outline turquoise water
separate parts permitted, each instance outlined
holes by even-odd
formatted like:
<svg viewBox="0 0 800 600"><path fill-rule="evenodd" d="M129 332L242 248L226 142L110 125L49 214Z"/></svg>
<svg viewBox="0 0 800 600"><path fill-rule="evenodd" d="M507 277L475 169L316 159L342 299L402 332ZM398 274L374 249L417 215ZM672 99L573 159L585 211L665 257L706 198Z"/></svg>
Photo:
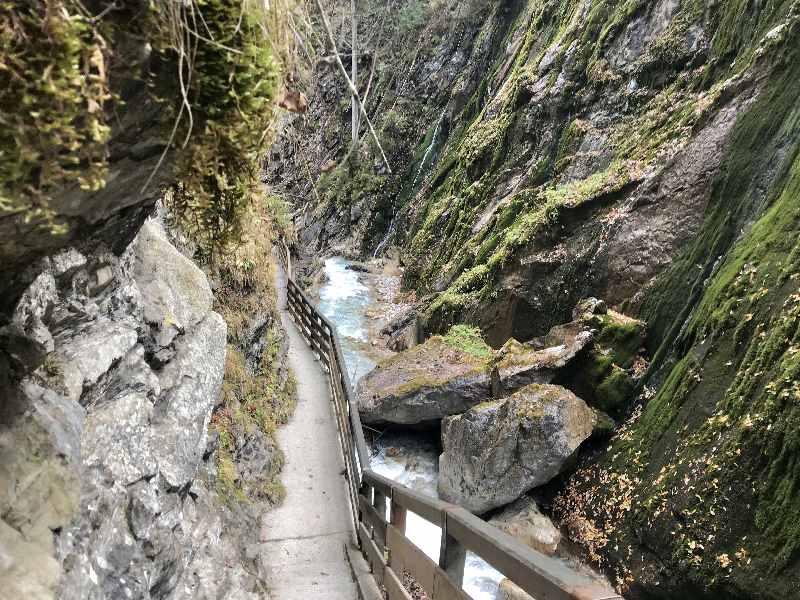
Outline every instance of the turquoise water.
<svg viewBox="0 0 800 600"><path fill-rule="evenodd" d="M366 310L376 303L372 290L361 282L358 272L347 269L348 261L340 256L326 259L324 266L326 279L320 290L318 308L335 325L340 337L345 362L353 385L364 375L374 368L376 363L365 354L364 347L370 343ZM376 472L423 493L437 497L438 447L412 433L386 433L374 445L371 466ZM469 551L466 562L463 588L474 600L494 600L498 585L503 575ZM406 526L408 538L433 560L438 562L441 529L413 513L408 513Z"/></svg>
<svg viewBox="0 0 800 600"><path fill-rule="evenodd" d="M353 386L361 377L375 367L375 362L365 355L361 349L369 341L365 312L374 301L372 291L360 281L358 273L346 268L348 261L340 257L334 257L325 260L324 270L327 280L320 289L318 309L336 326L342 345L342 350Z"/></svg>

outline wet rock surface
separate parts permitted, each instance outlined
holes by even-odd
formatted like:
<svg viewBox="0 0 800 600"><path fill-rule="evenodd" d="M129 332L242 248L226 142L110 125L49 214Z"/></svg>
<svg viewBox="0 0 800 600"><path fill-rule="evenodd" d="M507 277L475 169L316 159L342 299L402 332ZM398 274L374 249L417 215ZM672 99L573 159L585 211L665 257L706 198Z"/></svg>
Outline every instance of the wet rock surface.
<svg viewBox="0 0 800 600"><path fill-rule="evenodd" d="M104 251L85 255L72 248L42 262L40 273L22 296L11 323L33 351L5 349L3 360L13 368L3 382L7 399L0 410L0 586L12 596L35 599L178 598L257 598L258 583L244 565L242 543L235 534L243 524L221 505L212 488L216 469L208 433L209 420L220 396L225 360L226 324L211 308L211 292L203 272L170 245L160 224L149 220L133 244L119 256Z"/></svg>
<svg viewBox="0 0 800 600"><path fill-rule="evenodd" d="M504 508L501 513L491 518L489 523L518 539L527 545L547 555L555 554L561 540L561 533L548 517L541 512L535 500L525 495Z"/></svg>
<svg viewBox="0 0 800 600"><path fill-rule="evenodd" d="M597 421L596 413L582 400L563 387L545 384L533 384L518 391L506 399L486 402L460 415L447 418L442 423L443 452L439 461L439 494L443 499L459 504L476 513L482 513L516 500L522 493L547 482L560 473L583 441L591 435Z"/></svg>

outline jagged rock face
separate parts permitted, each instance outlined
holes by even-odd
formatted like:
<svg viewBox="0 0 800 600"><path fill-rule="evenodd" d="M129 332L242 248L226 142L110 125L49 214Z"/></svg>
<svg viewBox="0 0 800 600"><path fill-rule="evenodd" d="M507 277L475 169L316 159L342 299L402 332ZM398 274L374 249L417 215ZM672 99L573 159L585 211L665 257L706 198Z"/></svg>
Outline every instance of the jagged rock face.
<svg viewBox="0 0 800 600"><path fill-rule="evenodd" d="M526 496L519 499L503 509L501 513L491 518L489 523L518 539L527 545L547 555L555 554L561 539L561 533L548 517L542 513L533 498Z"/></svg>
<svg viewBox="0 0 800 600"><path fill-rule="evenodd" d="M249 597L254 583L237 562L224 559L239 551L223 533L223 515L209 486L215 468L208 451L208 422L220 396L225 360L226 324L212 309L212 294L203 272L171 246L157 221L148 221L133 244L119 257L109 253L83 255L72 248L42 262L42 271L24 294L9 326L38 350L43 363L30 362L31 353L9 353L14 371L0 426L0 515L0 584L18 597L80 599L131 598L196 598Z"/></svg>
<svg viewBox="0 0 800 600"><path fill-rule="evenodd" d="M579 398L562 387L544 384L531 384L506 399L483 403L460 415L447 418L442 422L442 438L443 452L439 460L439 493L442 498L460 505L476 513L482 513L513 501L526 491L546 483L560 473L583 441L590 436L597 421L596 413Z"/></svg>

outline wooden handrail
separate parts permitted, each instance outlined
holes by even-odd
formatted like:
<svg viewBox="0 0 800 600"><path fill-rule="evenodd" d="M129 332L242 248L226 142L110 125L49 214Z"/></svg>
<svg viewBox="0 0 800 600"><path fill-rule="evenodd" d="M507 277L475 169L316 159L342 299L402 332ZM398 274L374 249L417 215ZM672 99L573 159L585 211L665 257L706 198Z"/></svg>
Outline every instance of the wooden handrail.
<svg viewBox="0 0 800 600"><path fill-rule="evenodd" d="M305 339L327 371L333 407L346 469L354 527L376 580L385 587L389 600L410 600L411 596L401 585L403 571L410 573L427 593L430 600L464 600L470 597L461 590L466 550L474 552L537 600L610 600L623 598L611 589L572 569L564 563L537 551L460 507L419 493L369 469L370 456L336 328L316 307L293 279L291 252L285 241L279 240L278 257L286 273L287 285L287 310ZM442 529L439 562L435 562L415 546L404 534L407 510L436 525Z"/></svg>

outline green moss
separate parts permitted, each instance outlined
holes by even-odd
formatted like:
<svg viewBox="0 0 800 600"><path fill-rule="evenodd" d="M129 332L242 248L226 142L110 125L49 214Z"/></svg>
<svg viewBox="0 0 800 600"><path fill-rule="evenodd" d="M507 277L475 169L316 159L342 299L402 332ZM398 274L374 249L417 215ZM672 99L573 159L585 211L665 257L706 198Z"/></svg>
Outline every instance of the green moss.
<svg viewBox="0 0 800 600"><path fill-rule="evenodd" d="M605 376L597 387L596 392L596 406L604 412L614 414L622 414L627 408L634 394L635 387L631 376L623 369L615 365L612 365L609 373Z"/></svg>
<svg viewBox="0 0 800 600"><path fill-rule="evenodd" d="M165 0L135 0L106 7L95 18L79 0L33 0L28 3L8 0L0 3L0 38L3 48L0 88L0 212L17 214L49 226L54 235L68 230L52 204L53 197L77 186L89 193L105 186L112 123L129 125L125 117L143 110L141 106L126 106L120 98L139 84L148 91L147 102L160 103L161 110L154 114L163 127L163 138L172 141L173 156L163 166L175 164L171 211L178 224L208 252L220 250L238 238L246 208L260 195L258 171L272 121L280 70L277 57L286 51L280 30L287 18L285 5L266 7L238 0L198 0L193 3L176 3ZM132 55L134 41L152 49L152 58L140 65ZM203 35L194 32L198 10L202 13Z"/></svg>
<svg viewBox="0 0 800 600"><path fill-rule="evenodd" d="M236 467L235 458L245 440L257 430L273 439L278 426L286 423L294 408L295 400L293 380L281 382L277 369L279 346L273 335L269 335L259 369L253 373L245 364L243 355L236 346L228 345L222 404L212 416L211 428L219 434L220 445L217 455L217 491L227 502L248 502L264 498L273 503L281 497L279 475L283 465L283 455L280 451L274 452L268 468L254 481L243 481L239 475Z"/></svg>
<svg viewBox="0 0 800 600"><path fill-rule="evenodd" d="M634 397L636 386L632 373L635 360L639 355L645 339L645 324L610 310L607 314L592 315L583 322L596 330L593 346L566 375L565 383L575 389L577 394L593 406L616 417L621 417L626 413Z"/></svg>
<svg viewBox="0 0 800 600"><path fill-rule="evenodd" d="M789 170L775 181L770 207L724 259L706 286L677 346L683 353L654 398L650 400L639 418L615 440L611 451L587 480L608 482L589 506L577 505L577 511L585 509L593 526L611 533L607 542L616 549L628 546L636 538L629 534L646 526L648 547L657 549L659 559L678 584L683 582L709 592L724 590L760 590L775 597L793 593L800 554L800 460L800 276L800 145L794 144L789 152ZM625 559L616 550L606 550L617 561ZM625 509L619 509L621 496Z"/></svg>
<svg viewBox="0 0 800 600"><path fill-rule="evenodd" d="M107 165L106 146L110 132L105 111L105 103L112 98L109 88L106 46L100 27L82 14L73 2L34 1L23 3L7 1L0 3L0 43L4 49L0 75L0 213L22 213L29 219L53 220L54 214L49 204L50 196L58 189L75 184L86 190L97 190L105 184ZM51 222L56 231L61 230L57 223Z"/></svg>
<svg viewBox="0 0 800 600"><path fill-rule="evenodd" d="M449 346L456 349L467 353L478 358L490 358L493 354L492 350L485 342L479 329L476 327L461 324L453 326L442 338L443 342Z"/></svg>
<svg viewBox="0 0 800 600"><path fill-rule="evenodd" d="M644 322L625 316L610 310L607 314L594 316L592 320L597 322L592 324L597 326L598 332L596 336L596 342L609 349L611 353L611 358L614 363L625 369L630 368L635 358L640 352L645 342L646 336L646 326Z"/></svg>
<svg viewBox="0 0 800 600"><path fill-rule="evenodd" d="M562 133L555 159L556 170L560 171L568 164L580 145L587 130L587 122L580 119L574 119L564 130Z"/></svg>
<svg viewBox="0 0 800 600"><path fill-rule="evenodd" d="M176 188L172 207L182 228L208 250L218 250L241 236L242 218L247 208L260 193L259 164L272 120L280 71L276 58L277 51L264 33L260 10L249 4L234 0L203 0L202 9L209 36L216 42L198 44L194 58L190 94L194 123L192 143L177 164L180 183Z"/></svg>

